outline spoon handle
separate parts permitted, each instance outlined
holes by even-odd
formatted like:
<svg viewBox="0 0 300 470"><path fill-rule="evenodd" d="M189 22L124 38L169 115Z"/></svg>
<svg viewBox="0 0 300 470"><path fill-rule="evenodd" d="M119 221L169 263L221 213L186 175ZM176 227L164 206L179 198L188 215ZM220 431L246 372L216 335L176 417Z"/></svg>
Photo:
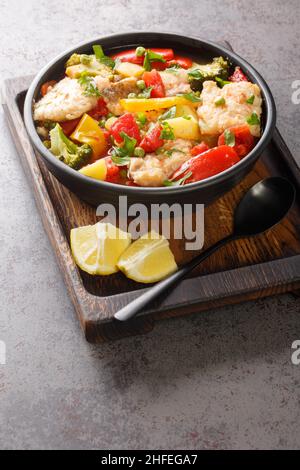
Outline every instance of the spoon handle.
<svg viewBox="0 0 300 470"><path fill-rule="evenodd" d="M149 303L155 300L159 296L161 295L176 284L200 263L221 247L235 238L236 237L232 234L217 242L209 248L194 258L189 262L170 276L151 287L147 291L131 302L114 314L114 318L120 321L126 321L133 317Z"/></svg>

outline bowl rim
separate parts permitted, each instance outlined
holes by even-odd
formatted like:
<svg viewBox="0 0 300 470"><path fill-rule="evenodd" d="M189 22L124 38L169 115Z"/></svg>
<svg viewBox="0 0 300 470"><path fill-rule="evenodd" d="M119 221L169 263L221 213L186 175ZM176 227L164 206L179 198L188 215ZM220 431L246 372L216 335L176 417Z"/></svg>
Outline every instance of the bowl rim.
<svg viewBox="0 0 300 470"><path fill-rule="evenodd" d="M64 172L71 178L99 189L106 190L111 190L121 193L135 194L142 193L149 195L168 194L184 194L194 190L207 188L226 180L245 166L250 165L269 143L276 123L276 108L273 96L268 85L260 74L250 63L234 52L215 42L198 37L178 34L171 32L163 32L162 31L130 31L102 36L82 42L66 50L55 57L44 66L37 74L33 80L27 92L24 105L24 121L30 140L41 155L58 170ZM148 42L154 41L162 37L172 40L188 40L195 41L198 46L218 49L221 55L225 55L244 69L259 86L261 90L265 104L266 114L264 129L262 134L254 148L242 159L236 164L222 172L200 181L181 186L165 186L155 187L127 186L94 179L84 175L66 165L55 157L44 145L37 132L33 118L33 104L36 91L43 81L43 78L56 63L79 49L94 44L112 40L116 41L116 48L125 49L126 36L130 36L132 43L133 37L145 36Z"/></svg>

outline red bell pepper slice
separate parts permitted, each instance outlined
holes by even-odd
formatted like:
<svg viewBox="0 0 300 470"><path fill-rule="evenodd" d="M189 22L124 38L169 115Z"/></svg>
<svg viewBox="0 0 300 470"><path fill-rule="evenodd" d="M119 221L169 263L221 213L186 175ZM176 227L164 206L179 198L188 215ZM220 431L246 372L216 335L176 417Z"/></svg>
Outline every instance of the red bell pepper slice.
<svg viewBox="0 0 300 470"><path fill-rule="evenodd" d="M171 179L175 181L186 176L188 177L182 182L185 184L200 181L222 172L239 162L239 158L235 150L229 146L224 145L219 147L215 147L201 154L194 157L182 164L180 168L174 173Z"/></svg>
<svg viewBox="0 0 300 470"><path fill-rule="evenodd" d="M126 133L129 137L137 139L137 143L139 143L141 138L140 135L140 130L132 113L125 113L117 119L111 127L110 132L114 139L118 143L122 143L123 139L120 133L122 132Z"/></svg>
<svg viewBox="0 0 300 470"><path fill-rule="evenodd" d="M154 69L149 72L148 71L144 72L143 77L142 77L145 83L146 87L152 87L151 93L151 97L154 98L160 98L165 97L165 88L160 74Z"/></svg>
<svg viewBox="0 0 300 470"><path fill-rule="evenodd" d="M168 61L167 62L167 67L170 67L174 65L178 65L183 68L185 69L189 69L193 65L193 61L190 58L177 55L175 55L173 59Z"/></svg>
<svg viewBox="0 0 300 470"><path fill-rule="evenodd" d="M243 72L239 66L237 66L234 71L232 75L230 76L228 80L232 82L238 82L245 81L249 81L247 77Z"/></svg>
<svg viewBox="0 0 300 470"><path fill-rule="evenodd" d="M247 155L254 146L255 140L250 131L249 127L246 123L245 125L231 127L227 130L234 134L235 138L235 144L233 147L239 157L241 158ZM218 145L220 146L226 144L225 132L221 134L218 140Z"/></svg>
<svg viewBox="0 0 300 470"><path fill-rule="evenodd" d="M118 53L111 56L114 59L118 59L122 61L123 62L129 62L134 63L140 65L142 65L144 61L144 56L137 56L136 53L136 49L129 49L131 50L122 51ZM174 55L173 49L152 48L150 50L159 54L167 61L173 59ZM153 68L155 68L154 66L153 64Z"/></svg>
<svg viewBox="0 0 300 470"><path fill-rule="evenodd" d="M140 144L140 147L142 147L146 153L150 153L155 151L160 147L162 146L164 142L162 138L161 140L160 134L161 136L162 127L160 124L156 124L150 131L149 130L142 140Z"/></svg>

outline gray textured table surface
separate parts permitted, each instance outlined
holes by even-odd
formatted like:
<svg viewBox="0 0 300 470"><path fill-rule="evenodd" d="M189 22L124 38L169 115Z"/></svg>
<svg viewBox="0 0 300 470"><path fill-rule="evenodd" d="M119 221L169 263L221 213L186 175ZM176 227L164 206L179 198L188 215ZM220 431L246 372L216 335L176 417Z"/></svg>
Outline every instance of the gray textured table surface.
<svg viewBox="0 0 300 470"><path fill-rule="evenodd" d="M23 173L3 117L0 111L1 152L0 167L1 270L0 337L7 344L7 364L0 367L0 448L299 448L300 440L300 366L293 366L290 359L292 341L300 338L299 302L287 295L208 312L162 323L149 335L95 347L85 343L47 238L45 234L29 187ZM0 79L34 72L60 51L89 37L127 30L166 30L202 36L215 40L227 38L237 51L256 66L270 84L278 106L278 125L292 150L299 155L300 106L291 103L292 81L300 78L299 62L300 38L300 1L243 0L125 1L80 0L52 2L41 0L0 0L0 24L1 38Z"/></svg>

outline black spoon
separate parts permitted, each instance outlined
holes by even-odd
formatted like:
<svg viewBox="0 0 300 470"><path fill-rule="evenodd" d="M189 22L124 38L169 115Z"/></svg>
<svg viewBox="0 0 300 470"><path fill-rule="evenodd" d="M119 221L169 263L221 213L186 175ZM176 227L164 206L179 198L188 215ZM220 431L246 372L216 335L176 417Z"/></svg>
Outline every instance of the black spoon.
<svg viewBox="0 0 300 470"><path fill-rule="evenodd" d="M114 318L120 321L126 321L133 317L149 303L173 286L190 272L200 263L222 246L233 240L257 235L269 229L278 223L286 215L293 204L296 192L294 187L287 179L280 177L270 177L259 182L249 189L236 208L234 215L234 228L233 233L219 241L196 257L169 277L161 281L149 289L139 297L114 314Z"/></svg>

